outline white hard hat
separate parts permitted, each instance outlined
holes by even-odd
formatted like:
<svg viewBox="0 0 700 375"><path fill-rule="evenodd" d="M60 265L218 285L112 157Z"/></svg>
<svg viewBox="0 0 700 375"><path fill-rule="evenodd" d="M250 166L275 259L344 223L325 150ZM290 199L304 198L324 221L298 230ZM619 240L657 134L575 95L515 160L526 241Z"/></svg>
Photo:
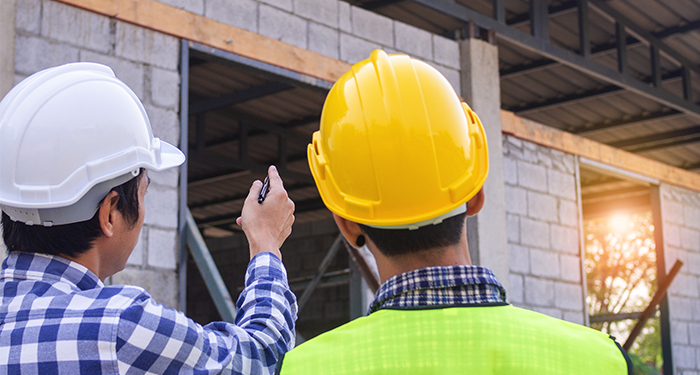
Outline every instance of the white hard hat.
<svg viewBox="0 0 700 375"><path fill-rule="evenodd" d="M57 225L88 220L94 215L100 202L111 189L138 175L139 168L158 171L178 166L184 162L185 155L174 146L153 137L151 126L142 104L133 91L117 78L109 67L93 63L72 63L44 70L30 76L14 87L0 103L0 208L14 220L28 224Z"/></svg>

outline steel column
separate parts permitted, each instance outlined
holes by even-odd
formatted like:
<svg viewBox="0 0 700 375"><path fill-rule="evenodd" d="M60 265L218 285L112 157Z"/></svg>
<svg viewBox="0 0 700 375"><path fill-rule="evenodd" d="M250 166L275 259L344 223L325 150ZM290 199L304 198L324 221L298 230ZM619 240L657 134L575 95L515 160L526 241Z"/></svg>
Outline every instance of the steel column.
<svg viewBox="0 0 700 375"><path fill-rule="evenodd" d="M184 314L186 311L187 297L186 293L187 287L187 259L186 236L185 232L187 225L187 214L188 160L188 121L189 83L189 50L188 41L183 39L181 42L180 55L180 75L181 79L180 88L180 141L179 147L186 157L185 162L180 166L179 175L179 209L178 226L179 246L178 269L178 285L179 289L178 298L179 308Z"/></svg>

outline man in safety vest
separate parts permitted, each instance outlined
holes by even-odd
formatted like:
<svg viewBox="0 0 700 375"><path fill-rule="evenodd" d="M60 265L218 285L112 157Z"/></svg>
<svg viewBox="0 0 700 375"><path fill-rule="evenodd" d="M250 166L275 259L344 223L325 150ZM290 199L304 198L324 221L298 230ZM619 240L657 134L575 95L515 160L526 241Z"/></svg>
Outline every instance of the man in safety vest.
<svg viewBox="0 0 700 375"><path fill-rule="evenodd" d="M91 63L73 63L41 71L20 82L0 103L0 204L4 242L9 252L0 272L0 374L173 374L178 373L271 374L279 357L294 345L294 323L296 319L296 299L290 291L279 248L291 232L294 208L274 167L269 168L270 190L266 201L259 205L256 199L263 183L254 181L238 222L249 240L251 260L246 275L246 287L239 297L236 324L216 322L203 327L181 313L158 304L146 290L136 286L104 285L105 279L123 269L138 240L144 221L144 198L150 181L146 171L160 171L181 165L186 158L178 148L153 137L150 122L138 97L105 66Z"/></svg>
<svg viewBox="0 0 700 375"><path fill-rule="evenodd" d="M567 374L632 374L627 354L609 336L595 330L508 305L503 288L489 269L471 265L467 244L465 217L479 212L484 202L483 186L488 170L487 143L481 121L466 103L462 103L448 82L438 71L427 64L404 55L391 55L376 49L368 59L356 64L335 83L324 104L320 127L308 149L309 165L321 195L347 242L359 247L366 245L375 257L382 283L370 307L370 314L310 340L286 354L278 366L280 374Z"/></svg>

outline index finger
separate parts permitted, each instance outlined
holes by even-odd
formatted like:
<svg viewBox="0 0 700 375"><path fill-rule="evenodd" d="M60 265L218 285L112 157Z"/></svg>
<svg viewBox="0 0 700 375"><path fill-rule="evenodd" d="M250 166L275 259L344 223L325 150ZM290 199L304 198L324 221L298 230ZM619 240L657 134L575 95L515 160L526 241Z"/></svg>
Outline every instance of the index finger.
<svg viewBox="0 0 700 375"><path fill-rule="evenodd" d="M272 165L268 168L268 172L270 187L275 187L280 189L284 189L283 183L281 178L277 169L274 165Z"/></svg>

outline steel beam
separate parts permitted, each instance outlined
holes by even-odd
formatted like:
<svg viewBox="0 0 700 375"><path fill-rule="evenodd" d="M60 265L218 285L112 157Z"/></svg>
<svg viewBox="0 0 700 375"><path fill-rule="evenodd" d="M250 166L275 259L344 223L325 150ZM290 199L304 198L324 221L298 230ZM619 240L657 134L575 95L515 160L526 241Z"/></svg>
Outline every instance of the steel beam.
<svg viewBox="0 0 700 375"><path fill-rule="evenodd" d="M212 227L216 227L224 225L229 225L235 223L236 219L241 215L241 211L236 213L203 219L197 221L197 225L199 228ZM295 202L295 214L299 214L304 212L313 211L326 208L321 198L312 198L298 202Z"/></svg>
<svg viewBox="0 0 700 375"><path fill-rule="evenodd" d="M189 105L189 111L190 115L196 115L204 112L211 111L231 106L237 104L289 90L295 87L284 83L271 81L260 85L237 91L218 97L207 99L203 101L193 103Z"/></svg>
<svg viewBox="0 0 700 375"><path fill-rule="evenodd" d="M590 38L589 13L588 0L577 0L578 14L579 38L579 52L581 56L587 59L591 59Z"/></svg>
<svg viewBox="0 0 700 375"><path fill-rule="evenodd" d="M547 5L548 1L546 0L530 0L530 32L533 37L542 42L548 43L549 41L548 9Z"/></svg>
<svg viewBox="0 0 700 375"><path fill-rule="evenodd" d="M671 27L653 34L658 38L664 38L679 34L685 33L696 30L700 29L700 20L696 20L681 26Z"/></svg>
<svg viewBox="0 0 700 375"><path fill-rule="evenodd" d="M500 74L501 78L505 78L530 72L542 69L559 64L559 62L551 59L542 59L529 64L518 66L503 70ZM617 43L608 43L591 47L590 57L601 56L617 50ZM588 40L588 44L590 44L589 37L581 33L589 33L588 24L583 23L582 17L587 19L588 8L586 7L585 15L579 11L579 27L580 31L579 35L580 39L586 37ZM679 32L679 28L675 27L666 29L651 34L658 38L666 38L675 35ZM640 40L631 36L627 36L626 44L629 48L641 44ZM586 56L582 51L586 50L580 46L579 54L586 58ZM650 47L655 49L658 55L658 48L653 45ZM587 42L579 40L580 44L584 44ZM590 0L578 0L586 3ZM587 25L582 30L581 25Z"/></svg>
<svg viewBox="0 0 700 375"><path fill-rule="evenodd" d="M648 151L663 148L671 147L680 144L677 142L685 142L687 143L700 141L700 125L687 128L665 132L661 134L654 134L616 142L608 143L610 146L623 149L632 152L637 152Z"/></svg>
<svg viewBox="0 0 700 375"><path fill-rule="evenodd" d="M572 1L568 1L556 6L552 6L547 8L547 13L549 18L555 17L561 15L570 13L576 10L578 5L576 0ZM527 13L528 14L520 14L512 17L506 21L508 26L516 27L525 25L530 24L531 14ZM494 0L494 19L499 19L495 16L496 12L496 1L503 3L503 0ZM505 20L505 12L503 12L504 18Z"/></svg>
<svg viewBox="0 0 700 375"><path fill-rule="evenodd" d="M202 152L192 151L190 157L190 162L199 162L217 167L225 171L221 174L226 174L239 172L249 170L257 173L266 174L269 166L248 160L244 160L233 158L213 152L208 151ZM312 177L307 174L285 170L279 172L288 178L296 181L310 184L314 184Z"/></svg>
<svg viewBox="0 0 700 375"><path fill-rule="evenodd" d="M374 0L376 1L366 2L361 4L361 7L367 10L373 11L404 1L405 0Z"/></svg>
<svg viewBox="0 0 700 375"><path fill-rule="evenodd" d="M552 99L539 103L535 103L519 108L510 108L514 113L519 116L525 115L529 113L537 111L565 105L570 105L579 102L589 100L593 98L599 98L605 95L613 94L624 90L615 86L608 86L601 89L597 89L588 91L578 94L567 95L563 97Z"/></svg>
<svg viewBox="0 0 700 375"><path fill-rule="evenodd" d="M604 122L585 127L582 127L577 129L569 130L570 133L582 135L585 134L603 130L607 130L618 127L632 125L649 121L665 119L683 114L681 112L673 110L667 110L665 111L661 111L649 114L644 114L636 116L622 118L608 122Z"/></svg>
<svg viewBox="0 0 700 375"><path fill-rule="evenodd" d="M624 26L621 22L616 22L615 26L616 42L617 58L618 66L618 70L621 74L626 75L628 74L627 53L627 34Z"/></svg>

